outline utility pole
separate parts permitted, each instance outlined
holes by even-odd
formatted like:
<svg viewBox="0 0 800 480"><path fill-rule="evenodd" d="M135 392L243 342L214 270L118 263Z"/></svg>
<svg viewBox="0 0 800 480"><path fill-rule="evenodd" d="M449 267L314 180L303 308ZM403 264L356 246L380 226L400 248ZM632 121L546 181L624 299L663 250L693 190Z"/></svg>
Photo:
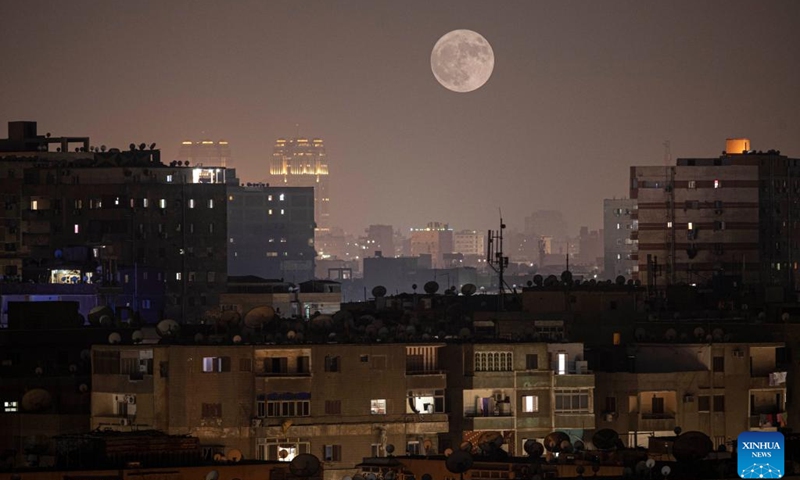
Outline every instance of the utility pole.
<svg viewBox="0 0 800 480"><path fill-rule="evenodd" d="M503 230L507 227L500 216L500 229L496 231L488 230L487 262L492 269L498 273L498 283L499 291L498 310L504 311L504 297L506 285L504 278L504 269L508 266L509 258L503 254Z"/></svg>

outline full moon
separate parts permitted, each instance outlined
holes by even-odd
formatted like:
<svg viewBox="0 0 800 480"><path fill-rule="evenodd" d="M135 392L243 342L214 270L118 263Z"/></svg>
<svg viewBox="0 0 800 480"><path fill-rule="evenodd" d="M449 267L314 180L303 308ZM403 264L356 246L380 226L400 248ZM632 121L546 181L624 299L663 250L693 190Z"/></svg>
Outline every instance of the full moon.
<svg viewBox="0 0 800 480"><path fill-rule="evenodd" d="M431 68L435 77L440 84L451 91L462 93L474 91L484 85L491 76L494 66L494 55L490 43L481 35L471 30L461 29L449 32L440 38L436 43L431 54Z"/></svg>

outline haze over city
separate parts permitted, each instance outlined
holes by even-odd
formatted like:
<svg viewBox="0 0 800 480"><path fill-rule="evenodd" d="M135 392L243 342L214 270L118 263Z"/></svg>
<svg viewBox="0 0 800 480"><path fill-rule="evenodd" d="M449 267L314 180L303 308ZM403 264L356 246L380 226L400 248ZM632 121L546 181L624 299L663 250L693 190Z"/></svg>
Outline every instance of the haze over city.
<svg viewBox="0 0 800 480"><path fill-rule="evenodd" d="M275 138L302 135L325 139L331 173L331 223L354 232L376 222L406 228L439 219L460 228L496 228L499 207L511 227L522 228L523 218L535 209L561 209L574 233L580 225L601 226L603 198L627 196L628 167L633 164L663 164L667 139L673 156L718 156L727 137L747 136L755 149L779 149L790 156L799 152L800 67L796 54L800 6L797 2L685 1L644 4L632 1L576 2L235 2L179 1L164 2L36 1L0 3L4 27L0 34L5 68L0 80L0 120L38 120L40 132L92 136L92 144L125 148L129 143L156 142L166 162L175 157L182 139L227 139L242 181L264 181ZM486 85L470 93L454 93L439 85L431 72L430 51L441 35L462 27L484 35L494 50L495 70Z"/></svg>

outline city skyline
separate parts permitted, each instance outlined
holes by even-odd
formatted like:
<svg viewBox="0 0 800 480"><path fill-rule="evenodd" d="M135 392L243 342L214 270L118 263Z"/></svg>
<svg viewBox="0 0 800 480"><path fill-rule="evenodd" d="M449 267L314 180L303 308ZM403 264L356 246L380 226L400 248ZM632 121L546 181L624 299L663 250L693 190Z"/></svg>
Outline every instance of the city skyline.
<svg viewBox="0 0 800 480"><path fill-rule="evenodd" d="M791 49L800 39L792 24L800 5L786 1L762 5L751 2L684 2L644 6L623 1L580 6L558 2L498 6L484 2L394 4L389 2L283 3L146 2L137 4L76 2L65 12L54 2L0 6L9 26L0 35L11 70L0 80L2 121L39 120L40 130L76 134L90 131L93 143L123 148L131 142L157 142L167 161L177 157L181 140L205 137L228 139L242 180L265 181L273 141L296 134L324 138L331 162L331 224L356 232L371 224L391 224L404 229L437 218L462 228L494 228L501 208L509 226L521 229L525 216L538 209L561 209L570 221L571 232L582 224L596 230L602 223L602 199L626 196L629 165L663 165L667 139L673 156L718 156L727 137L748 137L756 150L778 149L793 157L800 152L797 130L800 70ZM488 39L497 58L493 75L481 89L465 94L450 92L437 83L430 69L430 52L438 38L456 28L470 28Z"/></svg>

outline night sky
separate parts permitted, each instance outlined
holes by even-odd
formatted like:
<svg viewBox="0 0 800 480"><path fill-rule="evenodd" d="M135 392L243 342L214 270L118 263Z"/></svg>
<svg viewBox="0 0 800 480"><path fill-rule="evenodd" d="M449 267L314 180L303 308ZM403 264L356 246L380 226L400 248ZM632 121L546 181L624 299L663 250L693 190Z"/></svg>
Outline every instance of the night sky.
<svg viewBox="0 0 800 480"><path fill-rule="evenodd" d="M176 155L181 139L228 139L242 180L263 182L275 138L297 134L324 138L330 162L332 223L357 233L373 222L407 228L435 220L449 223L455 228L495 229L499 207L509 227L522 230L524 216L537 209L562 209L574 234L580 225L601 227L603 198L626 196L629 165L664 164L664 140L670 140L673 156L719 156L726 137L746 136L756 150L776 149L800 158L800 3L796 1L480 1L162 1L5 1L0 2L2 66L0 73L0 121L36 120L42 133L92 136L92 145L126 148L129 143L157 143L167 162ZM494 74L485 86L471 93L453 93L439 85L430 71L430 49L443 34L458 28L472 29L490 41L496 58Z"/></svg>

